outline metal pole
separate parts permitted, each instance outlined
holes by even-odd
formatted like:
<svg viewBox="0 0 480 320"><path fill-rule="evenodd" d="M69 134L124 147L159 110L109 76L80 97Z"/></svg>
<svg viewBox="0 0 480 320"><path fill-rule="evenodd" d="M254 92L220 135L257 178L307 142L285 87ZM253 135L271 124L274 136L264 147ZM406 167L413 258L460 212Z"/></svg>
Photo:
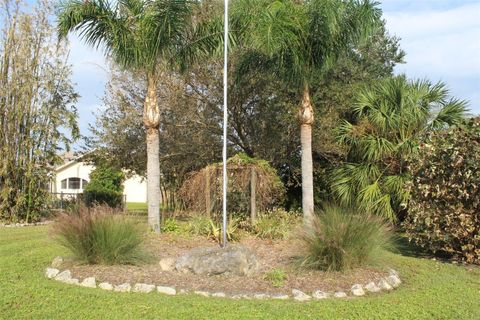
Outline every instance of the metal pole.
<svg viewBox="0 0 480 320"><path fill-rule="evenodd" d="M228 115L227 111L228 109L227 98L228 76L227 78L228 70L228 0L224 0L224 59L223 82L224 89L223 96L223 162L223 226L222 235L223 239L222 243L222 247L225 247L227 244L227 237L226 233L227 225L227 158L227 131Z"/></svg>

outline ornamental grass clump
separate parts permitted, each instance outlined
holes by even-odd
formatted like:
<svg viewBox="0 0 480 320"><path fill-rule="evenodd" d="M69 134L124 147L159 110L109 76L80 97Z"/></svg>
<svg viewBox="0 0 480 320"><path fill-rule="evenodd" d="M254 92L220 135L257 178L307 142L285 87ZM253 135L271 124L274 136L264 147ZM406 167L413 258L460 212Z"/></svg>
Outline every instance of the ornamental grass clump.
<svg viewBox="0 0 480 320"><path fill-rule="evenodd" d="M388 223L376 216L365 214L360 214L351 209L345 209L338 206L325 206L323 210L313 217L311 223L301 235L306 251L301 262L303 266L311 267L317 269L328 271L343 271L366 265L372 263L381 254L382 250L391 247L393 234Z"/></svg>
<svg viewBox="0 0 480 320"><path fill-rule="evenodd" d="M55 237L61 245L69 249L78 260L91 264L105 264L109 265L118 264L137 264L146 261L148 255L141 248L143 241L142 231L140 226L135 221L124 215L120 214L118 210L103 206L98 206L91 208L81 208L75 213L59 215L53 229Z"/></svg>

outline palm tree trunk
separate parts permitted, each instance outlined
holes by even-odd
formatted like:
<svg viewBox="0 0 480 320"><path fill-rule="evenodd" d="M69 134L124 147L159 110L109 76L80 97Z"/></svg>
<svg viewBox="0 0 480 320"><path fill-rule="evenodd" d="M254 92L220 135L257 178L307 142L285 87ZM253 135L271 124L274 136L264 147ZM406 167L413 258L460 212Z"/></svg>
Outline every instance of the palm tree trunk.
<svg viewBox="0 0 480 320"><path fill-rule="evenodd" d="M148 79L147 95L145 99L143 119L146 130L147 158L147 191L148 213L148 222L151 229L157 233L160 233L160 203L161 199L160 180L159 146L159 127L160 117L156 93L156 83L153 76L149 76Z"/></svg>
<svg viewBox="0 0 480 320"><path fill-rule="evenodd" d="M312 143L312 125L314 120L313 109L310 97L310 92L308 86L305 86L303 91L301 105L299 109L299 114L298 114L301 126L301 159L302 181L302 207L304 218L304 222L308 225L313 217L314 211L313 177Z"/></svg>

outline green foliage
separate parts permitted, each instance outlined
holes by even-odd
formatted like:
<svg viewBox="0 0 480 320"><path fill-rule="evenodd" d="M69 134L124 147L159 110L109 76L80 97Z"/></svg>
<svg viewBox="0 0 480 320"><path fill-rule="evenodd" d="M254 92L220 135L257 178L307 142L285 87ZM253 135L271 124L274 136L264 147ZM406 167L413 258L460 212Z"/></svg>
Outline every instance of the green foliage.
<svg viewBox="0 0 480 320"><path fill-rule="evenodd" d="M287 279L288 278L286 272L282 269L281 269L276 268L271 270L265 274L264 279L270 282L271 283L273 287L282 287Z"/></svg>
<svg viewBox="0 0 480 320"><path fill-rule="evenodd" d="M86 205L90 207L99 204L103 205L104 204L113 207L120 207L123 203L123 182L125 178L124 173L120 170L109 166L99 165L90 174L90 180L83 192L83 198Z"/></svg>
<svg viewBox="0 0 480 320"><path fill-rule="evenodd" d="M52 26L53 15L52 4L48 1L40 1L28 2L7 0L2 2L0 12L0 28L2 35L0 39L0 130L0 220L11 222L30 222L39 220L50 213L49 185L52 181L55 167L62 162L58 154L64 146L67 150L74 139L78 138L77 112L74 105L78 97L70 80L71 67L67 62L68 51L66 46L58 44L55 32Z"/></svg>
<svg viewBox="0 0 480 320"><path fill-rule="evenodd" d="M357 96L354 110L356 122L345 121L338 129L338 141L347 148L347 163L331 172L330 185L334 195L342 205L358 207L361 211L370 212L394 221L399 213L406 208L409 197L405 184L410 180L407 158L415 154L422 135L432 130L459 123L463 118L466 111L466 103L449 97L445 85L441 83L433 84L427 81L409 81L403 76L391 77L359 92Z"/></svg>
<svg viewBox="0 0 480 320"><path fill-rule="evenodd" d="M205 236L214 240L218 242L222 242L222 223L210 218L203 215L194 215L191 219L187 227L188 232L197 235ZM230 217L227 222L227 241L236 241L240 239L239 219Z"/></svg>
<svg viewBox="0 0 480 320"><path fill-rule="evenodd" d="M210 221L212 220L204 215L197 214L197 215L192 216L188 224L187 229L188 231L194 235L207 236L210 234Z"/></svg>
<svg viewBox="0 0 480 320"><path fill-rule="evenodd" d="M290 234L293 229L299 222L299 214L285 211L285 210L280 209L275 210L260 214L251 228L253 233L260 238L265 239L286 239Z"/></svg>
<svg viewBox="0 0 480 320"><path fill-rule="evenodd" d="M165 219L161 227L161 231L164 232L173 232L171 233L179 232L181 229L181 227L175 218L171 217L166 219Z"/></svg>
<svg viewBox="0 0 480 320"><path fill-rule="evenodd" d="M143 241L141 228L132 220L114 211L116 210L106 207L100 207L98 206L90 209L82 208L77 212L70 214L62 214L58 217L54 227L54 233L58 242L69 250L78 260L93 264L137 264L145 260L148 257L140 247Z"/></svg>
<svg viewBox="0 0 480 320"><path fill-rule="evenodd" d="M446 253L455 259L480 265L480 119L476 118L450 130L433 132L427 136L420 148L419 155L411 159L411 168L413 172L413 180L410 185L411 197L407 218L404 225L410 240L427 249L434 252Z"/></svg>
<svg viewBox="0 0 480 320"><path fill-rule="evenodd" d="M369 264L378 256L382 249L388 248L392 243L392 234L388 224L384 222L381 218L365 214L360 214L352 209L345 209L337 206L325 205L323 210L314 217L311 226L307 228L301 236L306 252L302 260L302 265L328 271L343 271L355 268Z"/></svg>

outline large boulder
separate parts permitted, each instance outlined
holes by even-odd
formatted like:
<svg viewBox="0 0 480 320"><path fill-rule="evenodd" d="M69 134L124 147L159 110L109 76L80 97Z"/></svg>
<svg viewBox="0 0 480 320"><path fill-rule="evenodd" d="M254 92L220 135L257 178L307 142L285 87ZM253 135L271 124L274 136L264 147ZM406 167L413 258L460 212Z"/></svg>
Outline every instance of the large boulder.
<svg viewBox="0 0 480 320"><path fill-rule="evenodd" d="M229 245L225 248L214 247L198 248L194 249L177 260L175 267L177 271L184 272L191 272L195 274L208 275L213 275L228 274L250 276L259 270L259 263L253 251L244 246L238 245Z"/></svg>

